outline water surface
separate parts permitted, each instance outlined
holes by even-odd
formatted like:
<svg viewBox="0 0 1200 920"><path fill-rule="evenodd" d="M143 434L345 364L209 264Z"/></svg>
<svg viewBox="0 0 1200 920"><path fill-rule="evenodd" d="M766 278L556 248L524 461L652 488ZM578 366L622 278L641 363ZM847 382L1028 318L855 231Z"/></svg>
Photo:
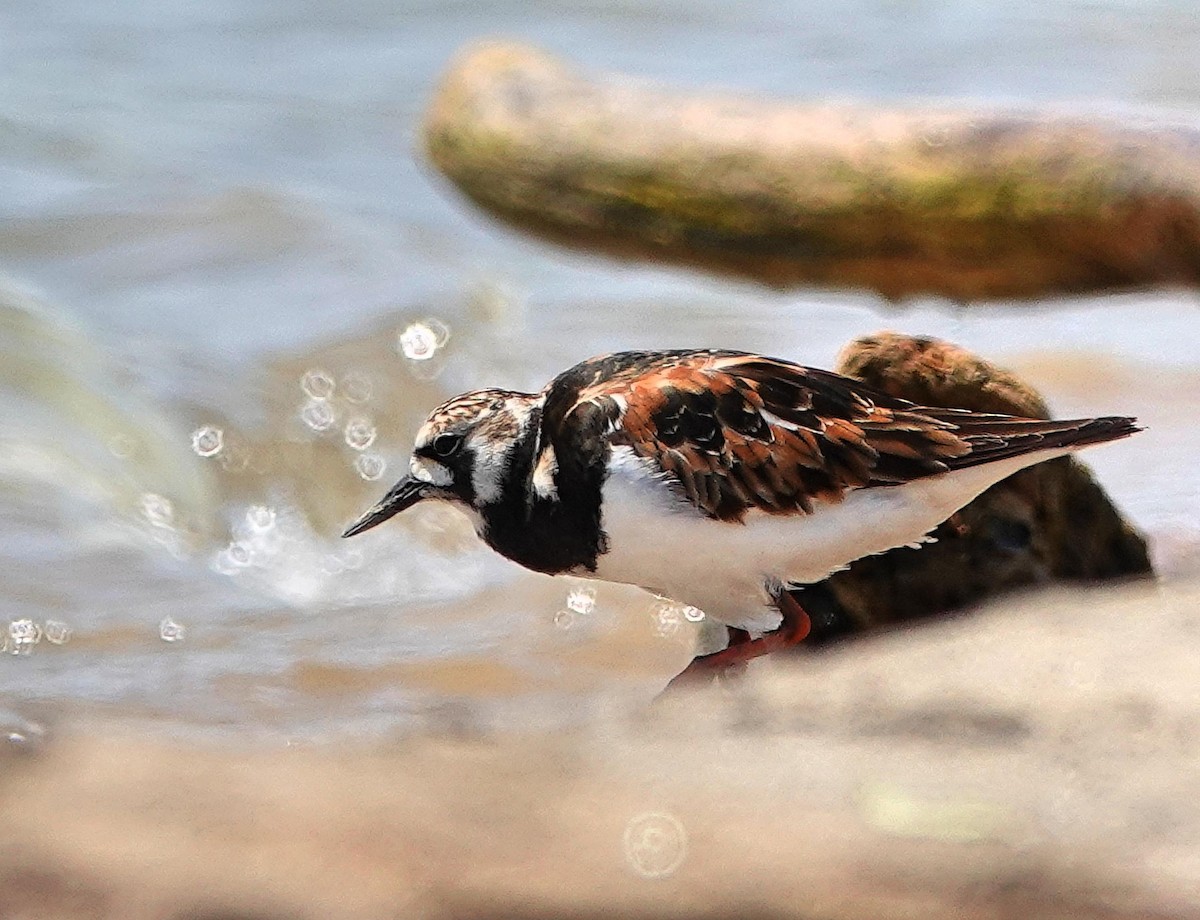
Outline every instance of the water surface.
<svg viewBox="0 0 1200 920"><path fill-rule="evenodd" d="M1157 560L1176 577L1200 568L1194 404L1200 381L1194 293L1169 292L963 310L931 298L890 308L871 295L822 291L774 292L683 272L593 259L522 239L469 208L422 162L416 142L421 109L451 54L467 40L496 34L530 40L590 67L623 70L685 86L717 86L781 96L964 100L988 105L1039 104L1195 120L1200 27L1192 3L846 3L492 3L89 3L66 0L0 9L0 566L0 625L13 624L0 668L0 695L11 710L142 722L187 734L294 739L388 735L428 721L567 722L599 707L647 699L687 658L691 625L677 609L636 591L529 576L480 549L462 520L428 508L348 543L335 534L398 475L419 418L447 394L480 384L535 388L570 363L611 348L706 346L749 348L828 367L847 339L884 327L952 338L1028 374L1061 414L1138 413L1152 428L1136 440L1089 454L1118 503L1155 538ZM401 336L417 324L441 346L430 360L408 358Z"/></svg>

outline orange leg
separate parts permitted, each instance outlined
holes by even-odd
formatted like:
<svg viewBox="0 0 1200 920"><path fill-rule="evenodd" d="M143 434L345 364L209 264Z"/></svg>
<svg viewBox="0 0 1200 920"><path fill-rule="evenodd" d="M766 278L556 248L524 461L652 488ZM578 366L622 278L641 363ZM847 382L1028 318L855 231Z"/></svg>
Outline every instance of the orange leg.
<svg viewBox="0 0 1200 920"><path fill-rule="evenodd" d="M726 649L695 658L686 669L669 682L664 693L681 686L710 680L740 666L755 658L799 643L807 637L811 628L811 622L808 615L794 598L786 591L781 591L776 603L784 619L778 629L752 640L744 630L730 628L730 644Z"/></svg>

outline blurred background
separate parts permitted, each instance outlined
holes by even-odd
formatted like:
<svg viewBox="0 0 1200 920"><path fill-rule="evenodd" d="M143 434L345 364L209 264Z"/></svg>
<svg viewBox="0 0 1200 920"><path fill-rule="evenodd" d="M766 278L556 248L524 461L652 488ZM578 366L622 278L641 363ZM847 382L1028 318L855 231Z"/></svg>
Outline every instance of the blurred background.
<svg viewBox="0 0 1200 920"><path fill-rule="evenodd" d="M1061 414L1137 413L1152 429L1133 443L1086 457L1121 508L1153 538L1156 563L1168 578L1200 571L1194 394L1200 390L1195 293L1173 291L967 308L932 298L891 305L868 293L819 291L781 293L670 269L590 258L524 239L474 210L425 164L418 146L422 110L453 53L467 41L492 35L531 41L588 69L622 71L686 88L721 88L779 97L955 102L1142 115L1194 124L1200 109L1200 15L1188 0L1059 2L722 2L670 0L508 3L343 0L115 3L50 0L0 5L0 640L0 715L14 727L44 712L118 720L186 736L296 741L391 737L428 723L559 724L620 701L644 702L689 659L693 625L682 610L636 591L530 576L490 554L452 513L426 508L350 542L337 539L342 526L400 475L418 420L446 395L485 384L536 389L565 366L601 351L638 347L733 346L827 367L849 338L883 328L950 338L1024 374Z"/></svg>

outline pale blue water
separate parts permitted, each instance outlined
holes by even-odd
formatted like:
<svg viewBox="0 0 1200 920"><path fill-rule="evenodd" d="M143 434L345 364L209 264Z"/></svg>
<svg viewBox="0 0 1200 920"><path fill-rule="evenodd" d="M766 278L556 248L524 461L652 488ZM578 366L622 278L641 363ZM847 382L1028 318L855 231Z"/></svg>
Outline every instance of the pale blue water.
<svg viewBox="0 0 1200 920"><path fill-rule="evenodd" d="M1154 428L1126 449L1097 452L1093 462L1124 507L1159 538L1170 564L1187 569L1196 551L1197 439L1189 423L1197 378L1197 295L1180 291L962 311L932 299L891 310L872 295L814 291L779 293L684 272L583 257L525 240L471 209L420 158L417 134L422 108L451 55L468 40L496 35L531 41L590 69L622 71L687 87L718 87L783 96L1045 105L1197 121L1200 18L1194 3L752 2L423 3L369 2L92 3L81 0L0 5L0 318L0 622L66 623L73 638L0 658L0 690L6 705L149 720L168 726L301 736L389 732L446 703L446 690L400 675L354 684L357 673L415 661L452 676L465 659L502 663L527 682L523 695L551 701L582 686L555 666L561 649L593 645L599 660L615 632L661 643L638 601L612 595L613 618L565 635L552 624L568 588L541 584L474 549L454 523L428 519L348 549L333 538L337 524L388 484L418 417L445 392L485 383L537 387L560 368L595 352L624 347L710 345L750 348L827 366L848 338L883 327L945 336L1031 371L1063 412L1139 412ZM435 379L394 350L396 331L429 315L452 329ZM339 385L336 424L323 433L303 426L301 375L309 367L328 369ZM367 416L380 432L368 453L391 466L378 481L364 482L340 433L355 416ZM581 684L643 692L671 670L652 654L637 678L606 677L603 667ZM191 432L204 425L223 427L230 449L208 460L192 452ZM271 533L247 530L246 511L261 504L279 515ZM376 384L373 396L343 400L356 367ZM326 664L348 686L306 677L311 663ZM159 638L167 617L187 627L181 642ZM157 495L170 501L167 521L146 512Z"/></svg>

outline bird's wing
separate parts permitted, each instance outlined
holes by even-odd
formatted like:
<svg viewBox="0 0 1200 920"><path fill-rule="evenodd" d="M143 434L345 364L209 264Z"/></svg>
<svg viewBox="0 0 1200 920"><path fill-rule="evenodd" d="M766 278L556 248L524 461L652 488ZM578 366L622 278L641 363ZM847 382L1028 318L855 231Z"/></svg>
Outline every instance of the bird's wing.
<svg viewBox="0 0 1200 920"><path fill-rule="evenodd" d="M853 489L898 484L937 473L1081 440L1083 422L1049 422L951 409L924 408L877 391L851 378L756 355L725 351L624 353L594 359L572 368L548 387L543 419L557 444L557 460L573 455L590 461L613 446L626 446L656 467L682 497L711 518L738 519L752 508L776 514L811 513L818 502L837 502Z"/></svg>

